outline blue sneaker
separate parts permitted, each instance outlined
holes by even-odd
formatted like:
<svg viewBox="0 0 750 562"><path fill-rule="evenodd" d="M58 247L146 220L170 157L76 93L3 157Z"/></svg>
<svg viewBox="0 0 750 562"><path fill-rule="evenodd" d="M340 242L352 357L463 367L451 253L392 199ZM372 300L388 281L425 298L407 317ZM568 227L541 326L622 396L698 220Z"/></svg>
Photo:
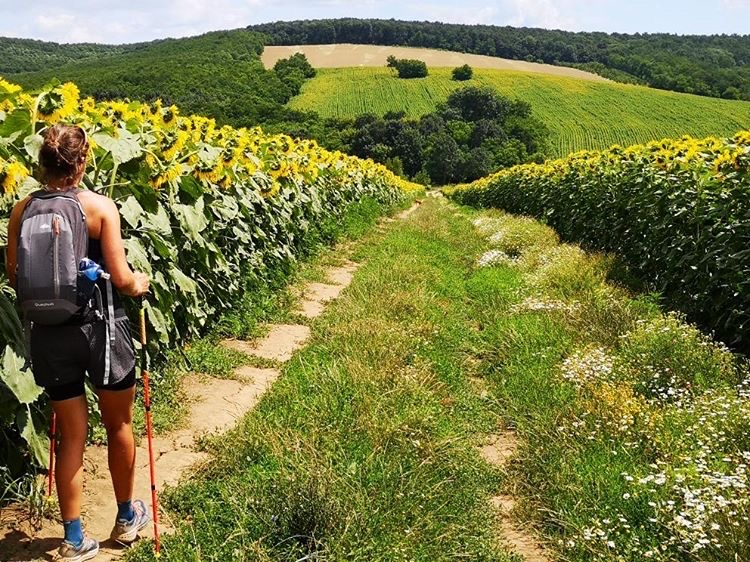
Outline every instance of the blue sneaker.
<svg viewBox="0 0 750 562"><path fill-rule="evenodd" d="M82 542L80 545L76 546L67 541L64 541L58 550L59 559L68 562L80 562L91 559L97 555L99 551L99 542L85 536Z"/></svg>
<svg viewBox="0 0 750 562"><path fill-rule="evenodd" d="M139 531L146 527L150 520L146 506L142 500L134 500L132 503L134 514L133 518L130 520L117 519L110 536L112 540L123 543L130 543L135 540Z"/></svg>

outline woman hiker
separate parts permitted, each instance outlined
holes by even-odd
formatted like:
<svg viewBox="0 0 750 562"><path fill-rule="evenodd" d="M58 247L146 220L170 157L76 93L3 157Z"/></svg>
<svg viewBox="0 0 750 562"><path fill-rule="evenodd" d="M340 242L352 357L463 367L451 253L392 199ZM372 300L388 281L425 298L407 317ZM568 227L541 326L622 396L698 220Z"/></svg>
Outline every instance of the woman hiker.
<svg viewBox="0 0 750 562"><path fill-rule="evenodd" d="M135 390L135 354L128 321L117 291L133 298L148 292L149 280L146 274L132 271L127 262L121 235L119 214L115 203L107 197L78 188L85 171L89 146L87 134L81 127L58 124L47 129L40 154L44 188L19 202L12 211L9 225L6 269L11 285L18 290L17 283L25 282L23 275L32 275L40 261L58 260L57 250L48 255L29 260L34 266L19 262L25 254L18 249L27 220L26 209L36 208L32 203L35 198L49 205L69 204L74 221L79 220L79 229L88 244L88 257L105 268L116 291L104 291L105 281L101 279L91 286L100 306L85 306L60 325L42 325L35 321L30 334L30 359L35 380L49 395L59 430L59 444L57 450L56 483L64 530L64 540L58 551L62 560L81 561L93 558L99 552L99 542L83 534L80 516L81 512L83 461L88 422L84 382L87 373L96 390L108 440L108 461L117 507L111 539L126 543L132 542L150 520L143 500L132 500L135 463L135 446L132 425ZM60 235L59 214L47 214L52 219L38 228ZM102 311L113 311L114 322Z"/></svg>

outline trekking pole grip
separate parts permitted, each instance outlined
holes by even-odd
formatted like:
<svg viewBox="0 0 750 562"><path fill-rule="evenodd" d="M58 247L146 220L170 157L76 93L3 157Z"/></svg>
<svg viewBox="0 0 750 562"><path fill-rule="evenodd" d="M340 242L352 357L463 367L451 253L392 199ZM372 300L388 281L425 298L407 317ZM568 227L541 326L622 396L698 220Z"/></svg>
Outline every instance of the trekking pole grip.
<svg viewBox="0 0 750 562"><path fill-rule="evenodd" d="M144 299L142 295L140 298L139 320L140 326L140 342L145 349L147 342L146 326L145 315L145 310Z"/></svg>

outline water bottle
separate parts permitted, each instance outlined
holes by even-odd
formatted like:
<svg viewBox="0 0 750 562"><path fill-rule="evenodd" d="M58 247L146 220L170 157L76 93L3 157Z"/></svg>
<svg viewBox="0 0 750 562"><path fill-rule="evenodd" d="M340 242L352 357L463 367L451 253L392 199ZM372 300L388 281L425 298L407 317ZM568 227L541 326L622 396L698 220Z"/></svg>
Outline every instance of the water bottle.
<svg viewBox="0 0 750 562"><path fill-rule="evenodd" d="M103 270L99 264L88 258L83 258L79 264L79 274L83 276L93 283L94 283L99 279L109 279L110 275Z"/></svg>
<svg viewBox="0 0 750 562"><path fill-rule="evenodd" d="M101 266L94 261L88 258L84 258L79 262L78 281L78 289L79 297L81 302L88 302L93 296L96 283L99 279L109 279L110 275L103 270Z"/></svg>

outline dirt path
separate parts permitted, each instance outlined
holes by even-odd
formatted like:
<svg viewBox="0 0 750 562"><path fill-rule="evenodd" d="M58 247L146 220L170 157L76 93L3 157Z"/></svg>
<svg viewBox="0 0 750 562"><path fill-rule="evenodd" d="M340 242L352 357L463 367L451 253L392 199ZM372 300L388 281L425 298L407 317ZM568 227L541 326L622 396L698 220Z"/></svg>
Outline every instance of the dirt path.
<svg viewBox="0 0 750 562"><path fill-rule="evenodd" d="M203 436L227 430L252 409L280 375L280 370L244 366L235 370L235 380L218 379L200 374L186 376L183 388L192 403L185 428L153 439L157 490L190 477L191 472L210 460L209 454L195 450L196 441ZM114 520L115 513L111 482L107 468L107 449L101 446L87 447L84 464L85 482L82 517L87 534L100 540L100 553L95 559L102 562L120 559L126 548L108 539ZM44 519L38 528L31 523L26 506L12 506L0 512L0 562L43 561L54 560L61 540L61 526L57 519ZM281 324L268 326L268 335L256 341L225 340L222 344L255 357L285 362L304 346L310 335L310 326ZM306 318L315 318L323 312L327 303L335 299L351 282L359 264L347 260L343 265L326 270L329 283L308 283L300 291L299 313ZM143 499L152 510L147 445L145 441L137 449L137 465L134 497ZM162 514L159 527L162 534L169 533L173 526L166 514ZM419 202L397 216L404 220L419 206ZM149 525L142 533L143 537L153 538L153 526Z"/></svg>
<svg viewBox="0 0 750 562"><path fill-rule="evenodd" d="M516 499L510 495L499 495L491 498L491 503L497 512L498 524L498 540L512 552L518 554L527 562L553 562L551 557L532 533L520 526L513 516L513 511L516 505ZM507 465L515 455L518 447L518 442L514 432L507 430L488 437L485 444L479 448L479 452L488 463L501 468Z"/></svg>
<svg viewBox="0 0 750 562"><path fill-rule="evenodd" d="M467 64L475 68L486 68L541 73L576 78L585 80L605 82L609 80L595 74L568 67L522 61L489 56L413 47L399 47L357 44L328 44L322 45L266 46L261 58L266 68L272 68L277 60L288 57L297 52L304 53L314 68L374 67L385 67L387 56L392 55L397 57L424 60L429 67L455 67Z"/></svg>

